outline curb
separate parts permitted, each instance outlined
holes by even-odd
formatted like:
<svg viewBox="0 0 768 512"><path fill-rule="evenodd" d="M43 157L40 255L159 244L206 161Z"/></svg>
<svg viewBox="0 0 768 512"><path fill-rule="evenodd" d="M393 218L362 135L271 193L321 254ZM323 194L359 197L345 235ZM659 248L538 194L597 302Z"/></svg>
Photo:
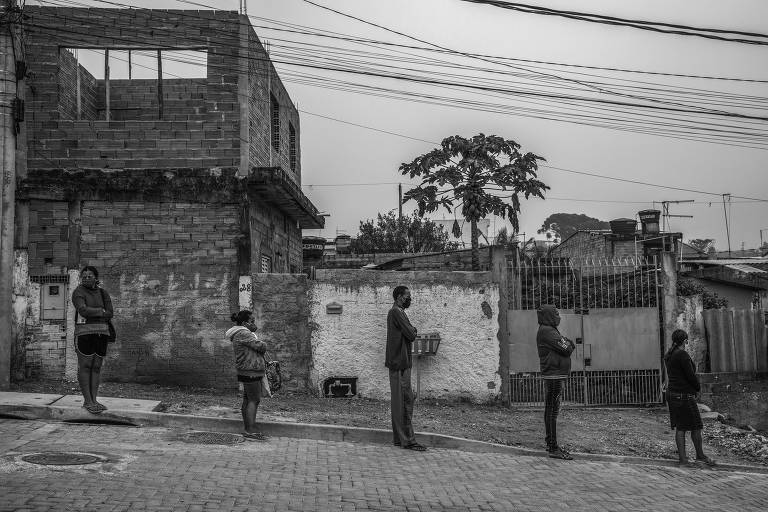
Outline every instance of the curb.
<svg viewBox="0 0 768 512"><path fill-rule="evenodd" d="M142 427L157 427L235 433L242 432L242 423L240 419L110 409L96 416L85 412L80 408L30 405L0 405L0 418L109 424ZM352 442L391 445L392 435L391 430L335 425L276 422L258 422L261 431L270 436L338 442ZM432 448L450 449L476 453L499 453L523 456L547 458L546 451L474 440L426 432L417 432L420 443ZM675 460L601 454L572 452L577 461L602 462L655 466L679 467ZM768 467L730 464L719 464L713 468L701 467L710 471L727 471L768 474Z"/></svg>

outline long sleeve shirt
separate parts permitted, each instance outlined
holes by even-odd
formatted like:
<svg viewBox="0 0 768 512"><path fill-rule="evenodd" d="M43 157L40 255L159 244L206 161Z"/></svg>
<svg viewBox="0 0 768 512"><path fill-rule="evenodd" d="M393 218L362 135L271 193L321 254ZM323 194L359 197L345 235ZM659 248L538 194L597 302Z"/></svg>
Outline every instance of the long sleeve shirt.
<svg viewBox="0 0 768 512"><path fill-rule="evenodd" d="M412 343L416 337L417 330L413 327L404 311L399 306L394 306L388 311L387 322L387 335L385 361L385 366L391 370L404 370L412 367Z"/></svg>
<svg viewBox="0 0 768 512"><path fill-rule="evenodd" d="M105 323L113 317L113 306L109 294L105 291L99 288L93 289L80 285L73 291L72 298L73 304L78 314L81 318L85 319L85 323Z"/></svg>
<svg viewBox="0 0 768 512"><path fill-rule="evenodd" d="M668 391L673 393L694 394L700 391L700 384L696 375L695 366L689 354L683 348L678 348L665 358L668 380Z"/></svg>

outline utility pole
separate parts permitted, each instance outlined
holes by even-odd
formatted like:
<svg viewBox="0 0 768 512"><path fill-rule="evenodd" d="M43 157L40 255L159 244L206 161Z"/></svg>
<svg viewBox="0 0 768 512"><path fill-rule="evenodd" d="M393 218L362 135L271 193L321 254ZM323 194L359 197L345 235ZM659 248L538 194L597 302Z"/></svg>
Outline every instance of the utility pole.
<svg viewBox="0 0 768 512"><path fill-rule="evenodd" d="M398 204L398 219L402 219L402 206L403 202L402 197L402 185L400 182L398 185L398 199L399 197Z"/></svg>
<svg viewBox="0 0 768 512"><path fill-rule="evenodd" d="M728 249L728 253L729 259L731 256L731 252L730 235L729 226L728 215L726 207L726 196L730 204L730 198L731 194L727 193L722 194L724 214L727 237Z"/></svg>
<svg viewBox="0 0 768 512"><path fill-rule="evenodd" d="M11 353L13 343L12 304L14 265L15 190L16 174L16 137L21 115L21 104L17 97L17 77L16 72L17 58L20 62L23 57L19 55L15 46L16 30L14 19L21 15L16 0L4 0L0 14L0 41L0 123L0 170L2 174L0 182L0 389L4 390L10 387Z"/></svg>

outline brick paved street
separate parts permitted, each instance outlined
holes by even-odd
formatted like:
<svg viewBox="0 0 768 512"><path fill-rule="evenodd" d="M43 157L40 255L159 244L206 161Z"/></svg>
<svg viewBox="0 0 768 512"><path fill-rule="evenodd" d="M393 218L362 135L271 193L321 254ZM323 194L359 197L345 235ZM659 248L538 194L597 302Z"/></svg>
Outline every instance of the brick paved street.
<svg viewBox="0 0 768 512"><path fill-rule="evenodd" d="M264 443L250 442L227 446L182 443L180 430L22 421L0 419L0 510L153 510L355 511L360 510L435 511L588 510L593 511L704 510L765 511L768 507L768 475L597 462L560 462L539 457L470 453L436 448L422 454L386 446L280 438ZM79 466L39 466L20 461L20 455L47 451L75 451L109 456L108 462Z"/></svg>

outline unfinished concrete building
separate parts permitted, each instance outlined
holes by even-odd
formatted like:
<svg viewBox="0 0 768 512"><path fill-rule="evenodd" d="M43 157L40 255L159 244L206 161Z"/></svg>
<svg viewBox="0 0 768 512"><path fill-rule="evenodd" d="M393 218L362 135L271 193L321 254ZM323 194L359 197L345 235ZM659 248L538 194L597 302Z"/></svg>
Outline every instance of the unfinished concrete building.
<svg viewBox="0 0 768 512"><path fill-rule="evenodd" d="M322 228L324 220L301 190L300 116L247 17L236 12L117 9L39 8L27 6L25 124L19 139L27 154L18 163L15 295L16 327L15 370L46 377L73 376L76 362L72 337L74 313L69 299L83 265L97 266L103 285L113 297L118 338L105 369L105 379L141 382L181 383L217 387L234 385L231 349L223 338L231 313L248 304L252 273L300 273L302 265L301 228ZM273 346L274 355L284 357L292 386L302 387L308 346ZM180 51L199 56L203 76L178 79L166 71ZM103 60L99 74L83 65L78 52L99 52ZM141 77L139 64L155 59L155 77ZM116 75L114 69L127 67L128 77Z"/></svg>

